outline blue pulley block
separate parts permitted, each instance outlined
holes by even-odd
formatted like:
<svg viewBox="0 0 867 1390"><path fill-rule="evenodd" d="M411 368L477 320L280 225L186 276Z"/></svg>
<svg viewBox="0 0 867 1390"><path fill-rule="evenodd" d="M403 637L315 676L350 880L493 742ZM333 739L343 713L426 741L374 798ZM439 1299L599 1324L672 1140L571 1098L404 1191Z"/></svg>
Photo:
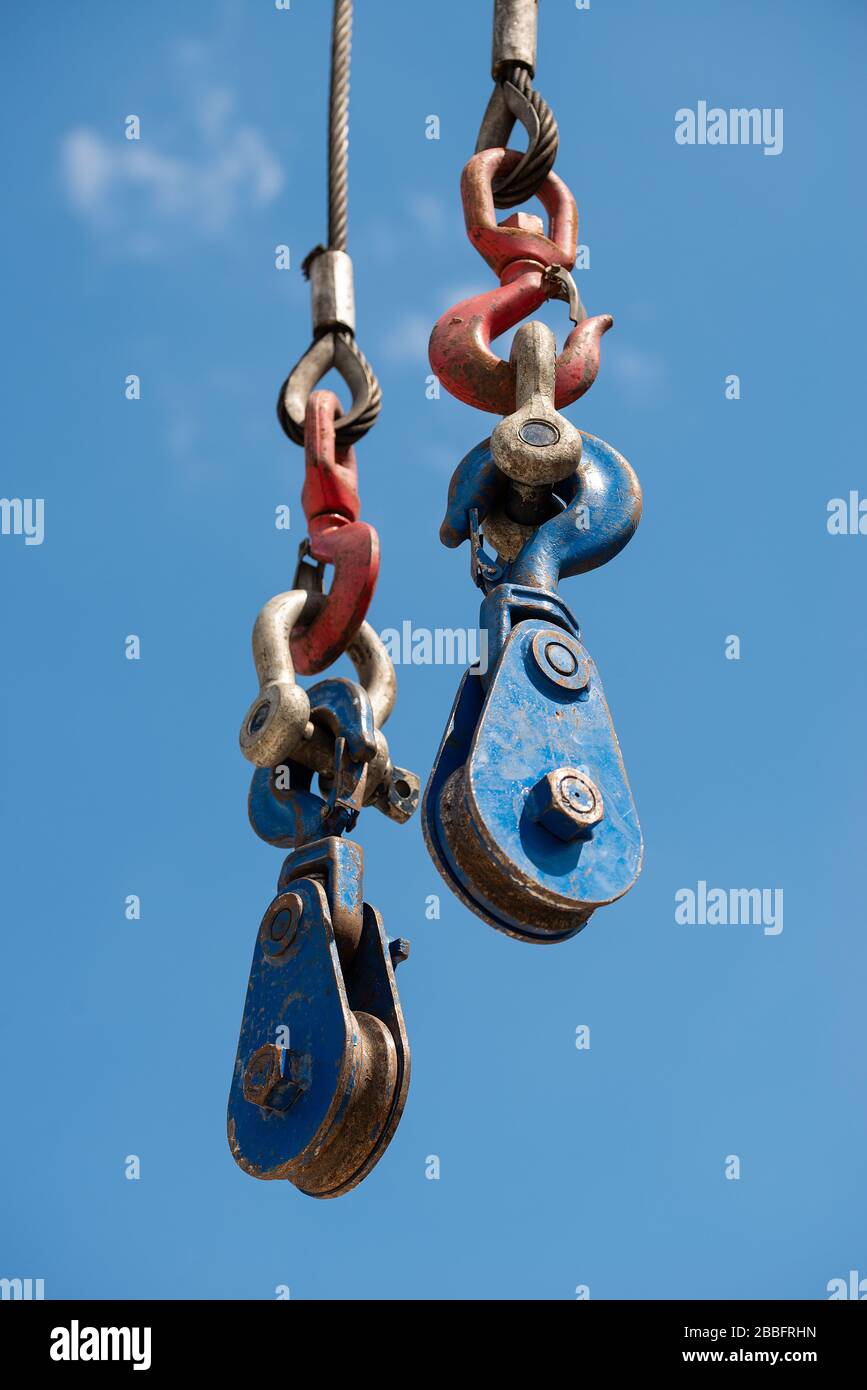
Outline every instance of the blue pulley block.
<svg viewBox="0 0 867 1390"><path fill-rule="evenodd" d="M382 1156L400 1120L409 1084L409 1049L394 977L393 960L406 958L404 942L388 943L379 914L362 900L363 855L357 844L331 836L305 846L285 860L276 895L262 921L254 952L228 1107L228 1137L233 1156L244 1171L261 1179L286 1179L308 1195L324 1198L339 1196L360 1182Z"/></svg>
<svg viewBox="0 0 867 1390"><path fill-rule="evenodd" d="M641 867L643 839L601 682L569 610L557 593L507 583L492 590L481 607L481 623L489 635L489 667L485 674L471 669L464 676L424 795L423 824L429 851L448 885L474 913L510 936L537 942L561 942L578 932L596 908L622 897L636 881Z"/></svg>

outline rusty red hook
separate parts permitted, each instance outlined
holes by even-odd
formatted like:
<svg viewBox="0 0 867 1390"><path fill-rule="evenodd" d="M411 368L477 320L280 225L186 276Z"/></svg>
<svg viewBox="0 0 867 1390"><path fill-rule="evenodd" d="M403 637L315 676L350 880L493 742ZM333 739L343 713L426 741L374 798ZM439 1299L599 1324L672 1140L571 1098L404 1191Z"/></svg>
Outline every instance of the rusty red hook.
<svg viewBox="0 0 867 1390"><path fill-rule="evenodd" d="M550 273L556 269L571 271L577 251L578 217L576 204L566 184L551 172L537 193L548 214L548 236L543 233L541 219L517 212L498 225L491 183L499 172L509 173L522 158L520 151L490 148L472 157L462 173L461 188L467 235L501 280L500 286L459 303L440 317L431 334L429 354L433 372L451 394L473 407L506 416L515 410L515 367L491 351L491 341L534 311L548 298L563 296L562 282ZM598 372L601 336L614 324L610 314L584 318L570 333L557 360L555 404L558 409L577 399L591 386Z"/></svg>
<svg viewBox="0 0 867 1390"><path fill-rule="evenodd" d="M364 619L375 589L379 566L379 539L373 527L359 520L360 502L357 486L357 467L353 447L338 448L334 432L341 408L335 393L323 390L312 393L307 400L304 427L305 450L305 479L302 491L302 504L308 525L307 552L321 565L334 565L333 580L325 602L308 626L295 628L290 643L296 672L312 675L326 668L345 651Z"/></svg>

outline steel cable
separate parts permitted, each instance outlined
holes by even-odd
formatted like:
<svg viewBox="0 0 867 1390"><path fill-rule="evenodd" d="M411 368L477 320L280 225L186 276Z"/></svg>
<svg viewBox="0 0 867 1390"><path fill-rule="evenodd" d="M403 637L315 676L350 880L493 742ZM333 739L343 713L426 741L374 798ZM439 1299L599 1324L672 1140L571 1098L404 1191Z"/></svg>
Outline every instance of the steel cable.
<svg viewBox="0 0 867 1390"><path fill-rule="evenodd" d="M348 170L350 65L353 11L352 0L334 0L332 31L328 147L328 244L330 249L346 251L348 247Z"/></svg>
<svg viewBox="0 0 867 1390"><path fill-rule="evenodd" d="M349 105L353 0L334 0L332 18L328 135L328 231L327 246L316 246L301 264L305 277L309 277L311 263L326 250L348 253L348 209ZM327 330L338 356L338 338L342 349L354 358L363 377L363 403L354 395L352 417L348 424L337 424L336 435L338 445L343 448L357 443L374 424L381 408L381 389L372 368L355 340L354 332L346 325ZM303 365L317 351L315 342L292 371L281 389L277 407L279 420L287 436L301 446L304 442L303 402L296 402L291 413L286 398L293 380Z"/></svg>

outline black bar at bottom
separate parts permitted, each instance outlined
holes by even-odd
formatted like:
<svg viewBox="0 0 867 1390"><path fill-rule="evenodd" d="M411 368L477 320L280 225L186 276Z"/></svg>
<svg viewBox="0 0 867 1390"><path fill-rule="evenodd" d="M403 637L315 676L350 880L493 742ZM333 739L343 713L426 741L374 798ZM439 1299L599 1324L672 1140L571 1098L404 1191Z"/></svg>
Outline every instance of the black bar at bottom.
<svg viewBox="0 0 867 1390"><path fill-rule="evenodd" d="M493 1364L521 1352L563 1357L576 1374L596 1364L607 1370L668 1371L672 1367L806 1365L825 1372L862 1364L865 1324L862 1312L834 1301L593 1301L565 1303L422 1302L196 1301L10 1301L0 1305L0 1340L5 1364L69 1375L81 1370L92 1376L105 1366L115 1373L175 1373L188 1369L243 1374L245 1383L261 1385L268 1374L306 1376L311 1356L331 1370L378 1366L378 1374L403 1376L421 1361L429 1377L439 1357L445 1373L483 1356L488 1380ZM530 1317L522 1319L516 1309L530 1304ZM448 1334L454 1324L460 1333L457 1344ZM364 1340L351 1336L356 1324Z"/></svg>

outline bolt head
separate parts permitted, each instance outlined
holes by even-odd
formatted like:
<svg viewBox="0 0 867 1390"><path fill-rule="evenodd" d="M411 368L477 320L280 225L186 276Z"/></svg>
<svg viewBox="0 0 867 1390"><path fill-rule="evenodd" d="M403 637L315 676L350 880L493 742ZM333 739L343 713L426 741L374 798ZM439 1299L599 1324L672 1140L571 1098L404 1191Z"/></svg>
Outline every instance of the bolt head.
<svg viewBox="0 0 867 1390"><path fill-rule="evenodd" d="M268 907L260 925L259 938L264 955L277 963L295 940L303 912L303 901L297 893L286 892L278 895Z"/></svg>
<svg viewBox="0 0 867 1390"><path fill-rule="evenodd" d="M532 654L537 666L547 679L563 689L577 692L586 688L590 678L589 660L579 641L566 631L551 629L542 629L534 635L531 646Z"/></svg>
<svg viewBox="0 0 867 1390"><path fill-rule="evenodd" d="M549 642L545 648L545 655L549 663L560 676L571 676L576 672L578 665L578 657L574 651L562 643L558 642Z"/></svg>
<svg viewBox="0 0 867 1390"><path fill-rule="evenodd" d="M392 964L395 969L397 965L404 962L409 958L410 950L410 942L403 938L394 938L389 943L389 952Z"/></svg>
<svg viewBox="0 0 867 1390"><path fill-rule="evenodd" d="M576 768L563 767L548 773L531 789L526 808L530 817L557 838L564 842L589 838L604 816L604 806L601 792L587 775Z"/></svg>
<svg viewBox="0 0 867 1390"><path fill-rule="evenodd" d="M287 1048L268 1042L254 1052L248 1062L243 1079L243 1092L245 1099L252 1103L263 1107L282 1110L288 1109L303 1088L294 1080L292 1073L292 1052Z"/></svg>
<svg viewBox="0 0 867 1390"><path fill-rule="evenodd" d="M272 1043L268 1043L256 1050L250 1058L245 1071L243 1085L243 1094L248 1101L260 1105L266 1105L271 1092L282 1079L284 1049Z"/></svg>

